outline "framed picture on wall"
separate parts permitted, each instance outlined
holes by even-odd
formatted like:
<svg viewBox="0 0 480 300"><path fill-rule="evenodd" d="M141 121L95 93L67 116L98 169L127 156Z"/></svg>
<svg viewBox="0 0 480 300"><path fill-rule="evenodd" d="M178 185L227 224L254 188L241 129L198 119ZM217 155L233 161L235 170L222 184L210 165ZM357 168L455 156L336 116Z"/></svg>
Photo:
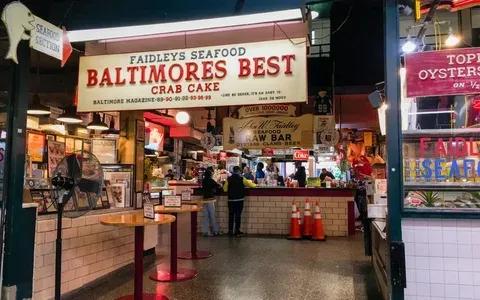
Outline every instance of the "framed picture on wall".
<svg viewBox="0 0 480 300"><path fill-rule="evenodd" d="M115 164L117 159L116 155L117 153L116 144L116 140L106 139L92 139L91 150L92 154L94 154L97 158L101 164Z"/></svg>
<svg viewBox="0 0 480 300"><path fill-rule="evenodd" d="M144 142L145 140L145 122L140 120L136 120L136 140Z"/></svg>
<svg viewBox="0 0 480 300"><path fill-rule="evenodd" d="M27 153L29 157L32 162L43 162L43 158L45 143L45 136L42 134L40 134L29 132L27 136Z"/></svg>
<svg viewBox="0 0 480 300"><path fill-rule="evenodd" d="M66 154L70 154L74 152L75 150L75 142L74 138L66 138L65 141L65 152Z"/></svg>
<svg viewBox="0 0 480 300"><path fill-rule="evenodd" d="M85 192L79 191L81 190L77 187L76 186L74 193L74 197L76 201L78 211L79 210L87 210L89 207L89 195Z"/></svg>

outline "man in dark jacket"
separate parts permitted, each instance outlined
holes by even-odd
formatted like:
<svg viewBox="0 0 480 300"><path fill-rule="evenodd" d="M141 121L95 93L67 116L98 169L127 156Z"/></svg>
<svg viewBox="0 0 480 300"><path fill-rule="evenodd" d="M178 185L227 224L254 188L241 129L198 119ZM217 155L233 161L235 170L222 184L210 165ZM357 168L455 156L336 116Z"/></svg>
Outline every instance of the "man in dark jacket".
<svg viewBox="0 0 480 300"><path fill-rule="evenodd" d="M306 172L305 168L300 161L297 161L295 164L297 170L294 176L294 179L297 180L299 188L300 187L305 187L306 185Z"/></svg>
<svg viewBox="0 0 480 300"><path fill-rule="evenodd" d="M227 180L224 185L224 191L227 192L228 196L229 224L228 233L231 237L234 235L238 237L244 234L240 231L241 221L241 215L243 210L245 194L245 187L256 187L255 183L242 177L240 167L236 166L233 169L233 173ZM235 223L235 229L233 228Z"/></svg>
<svg viewBox="0 0 480 300"><path fill-rule="evenodd" d="M214 202L216 193L218 189L221 189L221 185L218 184L212 177L214 171L212 167L208 167L204 174L204 178L202 184L203 197L206 202L204 205L204 215L202 225L202 232L204 236L216 236L220 234L220 229L218 224L216 220L215 211L215 206Z"/></svg>

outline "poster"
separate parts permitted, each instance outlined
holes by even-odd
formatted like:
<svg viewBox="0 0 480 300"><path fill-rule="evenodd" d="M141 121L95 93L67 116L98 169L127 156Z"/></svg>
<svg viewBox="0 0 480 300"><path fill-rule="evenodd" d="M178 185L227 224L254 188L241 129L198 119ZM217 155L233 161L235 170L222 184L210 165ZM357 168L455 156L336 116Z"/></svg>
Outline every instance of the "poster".
<svg viewBox="0 0 480 300"><path fill-rule="evenodd" d="M312 148L313 144L312 125L313 121L311 113L297 117L274 117L268 118L262 117L238 119L228 118L224 118L223 125L223 134L224 150L239 149L287 148L295 147L308 148Z"/></svg>
<svg viewBox="0 0 480 300"><path fill-rule="evenodd" d="M47 143L48 168L48 175L49 177L53 177L55 175L54 172L57 166L65 156L65 143L49 140Z"/></svg>
<svg viewBox="0 0 480 300"><path fill-rule="evenodd" d="M91 146L92 152L97 158L101 164L114 164L117 162L116 159L116 152L117 154L116 146L116 142L115 140L103 139L92 139Z"/></svg>
<svg viewBox="0 0 480 300"><path fill-rule="evenodd" d="M27 153L29 157L32 162L41 162L43 161L43 157L45 142L45 136L42 134L38 134L29 132L27 136Z"/></svg>
<svg viewBox="0 0 480 300"><path fill-rule="evenodd" d="M75 147L74 142L76 141L72 138L65 138L65 152L66 154L70 154L74 152Z"/></svg>
<svg viewBox="0 0 480 300"><path fill-rule="evenodd" d="M289 39L173 50L93 56L82 56L79 63L78 112L87 112L181 108L301 102L307 102L306 42L304 38Z"/></svg>
<svg viewBox="0 0 480 300"><path fill-rule="evenodd" d="M335 146L339 139L339 134L335 128L335 117L326 115L325 116L321 115L317 115L313 117L314 119L314 125L313 125L315 137L315 144L319 145L318 148L321 152L326 151L330 152L330 147Z"/></svg>
<svg viewBox="0 0 480 300"><path fill-rule="evenodd" d="M127 205L126 207L126 200L125 185L123 184L112 184L107 187L107 189L108 197L112 203L114 207L120 208L127 207L129 206Z"/></svg>
<svg viewBox="0 0 480 300"><path fill-rule="evenodd" d="M165 136L164 131L164 127L160 125L150 122L145 121L145 126L145 148L148 149L155 151L163 151L164 138Z"/></svg>
<svg viewBox="0 0 480 300"><path fill-rule="evenodd" d="M181 196L171 195L169 196L164 196L164 206L165 208L174 207L180 207L182 206L181 201Z"/></svg>

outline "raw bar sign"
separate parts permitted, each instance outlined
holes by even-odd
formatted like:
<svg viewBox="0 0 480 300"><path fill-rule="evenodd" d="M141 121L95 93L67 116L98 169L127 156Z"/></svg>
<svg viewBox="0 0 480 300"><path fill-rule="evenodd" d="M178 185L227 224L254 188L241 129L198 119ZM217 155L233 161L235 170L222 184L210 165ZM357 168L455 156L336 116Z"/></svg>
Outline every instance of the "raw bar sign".
<svg viewBox="0 0 480 300"><path fill-rule="evenodd" d="M406 81L407 97L419 97L449 95L474 94L480 93L480 48L465 48L463 49L456 49L415 53L409 54L405 56L406 72Z"/></svg>
<svg viewBox="0 0 480 300"><path fill-rule="evenodd" d="M306 55L306 45L302 39L260 42L178 50L80 57L78 110L84 112L178 108L295 102L307 102Z"/></svg>
<svg viewBox="0 0 480 300"><path fill-rule="evenodd" d="M309 114L298 117L278 117L264 118L260 117L239 119L225 118L223 122L224 142L224 150L239 149L289 148L291 147L312 148L313 144L313 116Z"/></svg>

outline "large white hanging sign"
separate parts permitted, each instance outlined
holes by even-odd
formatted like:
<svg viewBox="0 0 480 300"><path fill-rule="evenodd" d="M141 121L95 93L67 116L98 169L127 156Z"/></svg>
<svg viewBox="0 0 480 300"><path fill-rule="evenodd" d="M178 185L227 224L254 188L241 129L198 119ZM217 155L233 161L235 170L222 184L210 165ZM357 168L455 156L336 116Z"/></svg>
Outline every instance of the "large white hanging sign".
<svg viewBox="0 0 480 300"><path fill-rule="evenodd" d="M303 38L291 40L281 40L207 47L175 50L81 57L79 69L78 102L78 111L85 112L200 107L297 102L307 102L306 45Z"/></svg>
<svg viewBox="0 0 480 300"><path fill-rule="evenodd" d="M5 58L13 61L18 64L17 51L17 47L21 40L29 40L30 47L38 51L55 58L61 61L61 67L65 64L72 52L72 48L68 40L65 30L55 26L33 14L25 5L18 1L13 1L5 6L2 12L1 18L6 27L9 38L9 49Z"/></svg>

